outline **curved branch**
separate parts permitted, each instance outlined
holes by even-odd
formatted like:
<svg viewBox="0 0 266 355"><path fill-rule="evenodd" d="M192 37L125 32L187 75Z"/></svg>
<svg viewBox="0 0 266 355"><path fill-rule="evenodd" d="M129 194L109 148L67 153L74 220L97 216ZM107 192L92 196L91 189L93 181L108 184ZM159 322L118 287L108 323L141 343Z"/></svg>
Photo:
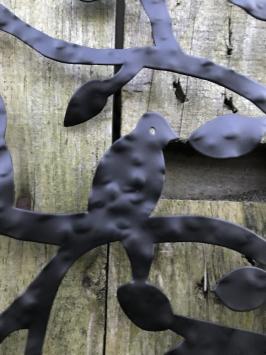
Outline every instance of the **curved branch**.
<svg viewBox="0 0 266 355"><path fill-rule="evenodd" d="M179 50L177 51L169 50L168 53L164 52L164 56L162 55L153 56L150 64L146 65L147 68L163 70L169 71L209 81L224 87L232 91L249 100L264 112L266 113L266 87L247 77L234 71L234 70L216 64L205 58L191 56ZM146 59L145 64L149 63Z"/></svg>
<svg viewBox="0 0 266 355"><path fill-rule="evenodd" d="M153 0L141 0L142 5L151 23L152 29L152 34L155 45L161 48L179 48L179 45L173 34L172 25L172 21L169 14L165 0L151 1Z"/></svg>
<svg viewBox="0 0 266 355"><path fill-rule="evenodd" d="M76 231L79 225L81 225L89 230L91 224L91 220L88 213L72 214L57 214L57 215L41 213L19 209L12 207L0 214L0 234L2 234L17 240L49 244L59 246L65 244L68 240L78 238Z"/></svg>
<svg viewBox="0 0 266 355"><path fill-rule="evenodd" d="M266 350L266 336L264 335L237 329L222 326L212 323L175 315L171 329L171 330L177 334L182 336L186 339L178 345L175 349L166 353L166 355L189 355L191 354L204 355L208 353L219 355L226 354L264 355Z"/></svg>
<svg viewBox="0 0 266 355"><path fill-rule="evenodd" d="M211 244L216 245L234 250L246 256L247 258L255 260L258 264L266 265L266 240L265 240L249 230L232 223L227 222L219 219L195 216L177 216L175 217L153 217L148 220L144 228L148 230L155 243L178 242L194 242Z"/></svg>
<svg viewBox="0 0 266 355"><path fill-rule="evenodd" d="M204 58L193 57L183 52L176 41L171 32L171 21L164 0L161 0L156 4L151 5L150 0L142 0L143 5L152 22L154 39L158 47L129 48L130 49L95 49L55 39L33 28L18 18L4 6L0 4L0 30L9 33L25 43L47 58L64 63L75 64L110 65L117 65L138 63L147 68L176 72L185 75L192 76L218 84L233 91L249 100L266 113L266 87L244 76L222 66L216 64ZM155 13L152 8L156 5L161 10Z"/></svg>
<svg viewBox="0 0 266 355"><path fill-rule="evenodd" d="M89 251L97 247L107 243L119 240L119 238L114 238L112 234L106 228L106 235L101 235L98 232L87 235L88 230L84 232L84 227L81 223L79 227L82 238L75 240L68 240L64 245L29 286L24 293L17 298L5 311L0 314L0 343L10 334L15 331L21 329L29 329L25 355L41 354L47 326L51 309L59 287L66 273L76 260Z"/></svg>
<svg viewBox="0 0 266 355"><path fill-rule="evenodd" d="M208 355L206 354L225 355L239 354L246 355L264 355L266 348L266 336L259 334L237 329L222 326L212 323L198 320L174 314L169 299L161 290L146 282L132 282L119 287L117 292L117 296L121 307L127 316L135 325L144 330L149 331L159 331L170 330L185 338L175 349L167 353L167 355Z"/></svg>
<svg viewBox="0 0 266 355"><path fill-rule="evenodd" d="M55 39L32 27L21 20L5 7L0 4L0 30L8 33L14 36L44 56L48 58L59 62L71 64L86 64L109 65L118 65L123 64L126 60L127 55L125 50L113 49L95 49L71 43L61 40Z"/></svg>
<svg viewBox="0 0 266 355"><path fill-rule="evenodd" d="M25 292L14 301L0 316L0 343L10 334L15 331L21 329L29 329L25 355L41 354L50 312L58 289L66 273L76 259L70 252L60 251L46 266L37 277L30 285Z"/></svg>

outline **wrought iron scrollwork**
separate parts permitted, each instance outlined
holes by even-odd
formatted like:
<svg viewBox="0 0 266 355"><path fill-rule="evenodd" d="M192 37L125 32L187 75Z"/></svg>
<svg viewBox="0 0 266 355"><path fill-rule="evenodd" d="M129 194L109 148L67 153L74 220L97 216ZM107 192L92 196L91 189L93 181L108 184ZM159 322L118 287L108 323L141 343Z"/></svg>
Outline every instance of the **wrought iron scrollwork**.
<svg viewBox="0 0 266 355"><path fill-rule="evenodd" d="M0 342L13 332L20 329L28 329L28 334L25 355L41 355L51 308L62 280L73 263L84 254L99 246L114 242L121 242L129 258L132 271L132 281L118 288L117 296L120 305L131 321L141 328L150 331L171 330L185 339L167 355L266 355L266 335L230 328L174 314L169 300L163 292L149 283L149 274L154 256L154 245L161 243L173 243L186 242L205 243L229 248L244 255L255 263L255 267L244 267L224 276L217 284L215 293L226 306L237 311L251 310L264 304L266 300L266 272L262 269L266 264L266 240L247 229L220 219L192 216L149 217L160 197L164 182L165 168L163 149L168 143L178 138L164 118L156 113L147 113L139 121L134 130L114 143L101 159L94 177L87 213L54 215L23 210L14 207L14 186L12 161L5 142L7 120L4 102L0 99L0 233L14 239L56 245L58 249L57 253L28 287L0 316ZM266 112L266 91L265 87L233 71L217 65L206 59L194 57L184 53L172 33L171 22L164 0L140 0L151 22L154 42L154 47L126 49L93 49L54 39L27 25L0 4L0 29L17 37L43 55L57 61L68 63L114 65L121 65L121 70L110 80L89 82L79 89L70 101L65 118L65 125L75 125L94 117L102 110L108 97L128 82L144 67L172 71L211 81L228 88L245 97ZM202 154L217 158L235 158L248 153L258 145L266 131L266 117L252 118L234 114L215 118L193 132L189 139L191 146Z"/></svg>
<svg viewBox="0 0 266 355"><path fill-rule="evenodd" d="M77 90L70 101L65 116L65 125L70 126L85 122L98 114L104 107L108 98L130 81L144 68L168 71L195 77L215 83L231 90L249 100L266 113L266 87L232 70L214 63L208 59L192 56L184 52L173 34L171 21L165 0L141 0L142 5L151 23L154 46L122 49L95 49L52 38L25 23L2 5L0 5L0 29L16 37L44 56L56 61L71 64L110 65L120 65L121 69L114 77L101 81L90 81Z"/></svg>
<svg viewBox="0 0 266 355"><path fill-rule="evenodd" d="M266 272L260 267L266 265L266 241L243 227L218 219L195 216L149 217L159 198L163 187L165 167L162 149L172 140L178 139L164 118L157 113L147 113L139 121L136 128L129 134L115 142L102 158L96 171L89 200L87 213L67 215L51 215L22 210L14 207L14 188L12 163L5 141L6 115L2 99L0 105L1 162L0 181L0 233L19 240L59 245L58 252L29 286L0 316L0 341L18 329L28 329L28 337L25 355L41 354L50 311L59 286L66 273L76 260L87 252L101 245L113 242L120 241L124 247L130 260L132 271L132 282L118 288L118 299L126 315L138 326L145 330L156 331L169 329L184 337L185 341L169 354L221 354L221 349L228 349L226 354L265 355L266 345L266 336L228 328L213 324L175 315L166 296L158 289L148 283L149 272L153 260L155 244L170 242L174 243L187 242L206 243L231 248L257 263L257 267L249 267L237 270L223 278L217 285L216 294L224 304L235 310L250 310L265 303L266 289ZM221 122L217 119L207 124L203 140L212 136L212 132L216 132ZM253 145L260 142L261 132L259 128L262 122L250 119L257 134L251 135ZM234 150L228 149L227 156L231 153L235 156L236 148L242 154L242 141L236 139ZM238 130L245 129L246 119L236 121ZM224 131L219 131L222 137ZM202 146L196 146L200 151ZM219 153L217 146L215 151Z"/></svg>

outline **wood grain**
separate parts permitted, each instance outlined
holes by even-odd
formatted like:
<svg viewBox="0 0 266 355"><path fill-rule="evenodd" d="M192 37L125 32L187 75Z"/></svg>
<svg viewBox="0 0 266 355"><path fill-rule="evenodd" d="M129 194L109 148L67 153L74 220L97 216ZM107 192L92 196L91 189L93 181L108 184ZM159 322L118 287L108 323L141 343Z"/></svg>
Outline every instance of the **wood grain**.
<svg viewBox="0 0 266 355"><path fill-rule="evenodd" d="M247 265L247 261L240 255L233 251L222 248L193 243L172 244L168 243L159 246L156 251L155 261L151 270L150 281L165 292L171 301L175 313L203 320L208 320L223 325L264 333L266 329L265 308L245 313L238 313L230 311L220 304L211 290L215 283L225 274L236 268ZM181 340L169 332L149 333L139 329L126 318L116 299L116 291L119 286L131 280L129 264L124 251L120 245L112 246L109 270L109 285L107 343L108 355L123 354L134 355L163 354ZM217 217L246 226L262 235L266 229L266 213L265 204L220 201L191 201L169 200L164 199L160 201L155 214L164 216L179 215L199 215Z"/></svg>
<svg viewBox="0 0 266 355"><path fill-rule="evenodd" d="M91 79L104 78L112 75L113 67L96 67L60 64L44 58L17 40L6 34L0 32L0 92L7 106L8 116L8 126L7 141L12 154L15 171L16 195L18 205L40 211L59 212L86 211L89 190L96 166L103 153L111 145L112 127L112 101L110 100L104 112L94 120L80 126L67 129L63 127L63 120L68 101L75 90L82 84ZM102 248L84 257L71 269L59 291L53 309L43 355L61 355L102 354L103 349L105 314L106 248ZM1 2L28 23L52 36L97 48L114 46L115 5L114 1L105 1L88 4L72 0L22 1L5 0ZM31 243L20 243L1 236L0 249L0 305L1 311L24 289L56 251L57 249ZM20 332L9 337L0 347L1 355L23 354L26 332Z"/></svg>
<svg viewBox="0 0 266 355"><path fill-rule="evenodd" d="M167 0L173 22L173 30L183 49L192 55L207 57L216 63L230 67L262 83L266 83L266 70L265 57L266 43L262 39L265 35L265 22L255 20L239 9L231 5L226 0ZM132 129L141 115L148 111L158 111L168 119L183 139L187 139L192 132L204 122L213 118L217 115L232 112L224 104L225 93L228 99L232 96L239 113L257 116L262 114L255 106L248 101L217 85L209 82L176 74L157 71L143 70L123 91L123 116L122 129L123 133L127 132ZM126 22L125 47L151 44L150 28L148 19L142 8L138 4L138 0L134 0L126 4ZM183 103L177 99L173 84L179 79L187 100ZM231 56L227 54L229 44L232 48Z"/></svg>
<svg viewBox="0 0 266 355"><path fill-rule="evenodd" d="M266 326L265 309L244 313L236 313L228 310L219 303L211 291L213 284L225 273L247 263L240 255L229 250L194 243L177 245L165 244L157 248L156 259L151 272L150 281L163 289L171 300L175 311L180 314L211 321L221 324L265 333ZM184 50L194 55L207 57L219 64L228 66L261 82L266 82L265 49L265 23L254 20L242 11L230 5L225 0L167 0L173 20L173 29ZM186 140L192 131L208 120L232 110L224 103L225 97L230 98L240 114L258 116L262 113L246 100L221 87L208 82L175 74L148 70L144 70L122 90L122 134L127 133L133 128L141 115L147 111L158 111L170 121L173 128L179 133L182 140ZM138 329L128 320L120 309L115 297L118 286L131 280L128 261L122 248L118 245L111 247L109 274L109 284L107 342L107 355L131 355L162 354L174 346L179 339L171 333L149 333ZM174 152L167 166L167 187L157 209L156 214L164 215L185 214L195 214L218 217L247 226L265 236L266 232L266 214L265 203L251 202L242 193L236 194L236 201L220 201L218 200L234 187L229 177L224 170L222 178L229 186L217 186L220 193L213 197L218 201L202 201L199 192L195 201L190 201L183 188L182 200L170 199L178 195L179 186L175 177L180 176L180 164L175 165ZM139 6L137 0L126 3L126 20L125 47L151 44L150 29L149 22L144 12ZM195 165L190 169L188 156L181 179L194 180L189 174L198 174L197 178L202 180L200 187L204 188L208 183L203 170L195 171ZM182 102L176 97L173 83L179 81L186 96L186 101ZM243 162L242 175L254 173L251 160ZM208 177L215 181L215 175L211 175L211 163ZM239 184L241 184L241 166L239 166ZM223 165L221 161L219 169L223 171ZM207 194L202 194L202 198L206 199ZM254 174L255 182L258 177ZM215 191L215 182L212 187ZM217 184L222 181L218 179Z"/></svg>
<svg viewBox="0 0 266 355"><path fill-rule="evenodd" d="M0 92L6 101L9 118L8 141L15 167L16 199L19 206L41 211L58 212L82 211L86 209L88 192L97 163L111 143L112 129L112 100L98 118L80 126L67 129L63 128L63 119L68 100L75 89L88 80L107 77L113 72L113 68L64 65L43 58L21 43L7 35L0 33ZM148 355L161 355L179 340L170 333L150 333L137 329L125 316L119 307L116 298L117 287L130 279L129 266L124 252L119 245L113 245L108 253L107 248L98 249L78 261L68 274L61 287L53 309L43 355ZM158 248L151 275L151 281L163 289L172 301L174 309L178 313L259 332L266 332L266 313L264 309L246 313L234 313L221 306L210 291L213 283L226 272L247 262L235 253L225 249L193 244L183 245L164 244ZM195 55L206 56L218 63L229 66L262 82L266 82L265 49L265 23L257 21L238 8L233 7L224 0L168 0L175 34L186 51ZM241 114L261 115L258 109L242 98L214 84L175 74L144 70L122 91L122 134L129 132L142 114L148 111L157 111L166 116L182 139L187 139L190 133L201 124L219 114L230 112L223 99L232 97L234 104ZM95 47L114 47L115 1L104 0L90 4L72 0L44 1L36 0L29 5L29 1L3 0L2 3L32 25L53 36ZM1 236L0 249L0 306L3 310L29 283L55 252L55 248L29 243L20 243ZM174 176L179 173L172 162L167 171L173 178L157 208L156 214L162 215L185 214L198 214L223 218L249 227L262 235L266 235L266 213L265 204L256 202L170 200L170 193L176 189ZM138 0L126 1L125 38L125 47L130 47L151 44L149 21L141 8ZM7 339L0 347L0 355L23 354L26 332L18 332ZM179 80L186 96L186 101L182 102L177 98L173 84ZM243 173L247 174L252 167L248 165Z"/></svg>

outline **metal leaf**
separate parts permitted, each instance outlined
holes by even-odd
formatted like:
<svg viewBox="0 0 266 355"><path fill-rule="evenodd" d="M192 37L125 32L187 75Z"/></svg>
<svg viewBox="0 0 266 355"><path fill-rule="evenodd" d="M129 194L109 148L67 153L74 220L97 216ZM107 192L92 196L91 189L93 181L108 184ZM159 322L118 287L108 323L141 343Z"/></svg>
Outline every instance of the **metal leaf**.
<svg viewBox="0 0 266 355"><path fill-rule="evenodd" d="M174 317L169 300L162 292L155 287L146 283L133 282L122 286L118 289L117 296L121 307L129 319L139 327L148 331L160 331L169 329Z"/></svg>
<svg viewBox="0 0 266 355"><path fill-rule="evenodd" d="M235 158L246 154L253 150L260 142L266 129L266 122L265 118L254 118L232 114L227 114L229 115L220 116L206 123L194 132L189 139L190 144L198 151L203 154L215 158Z"/></svg>
<svg viewBox="0 0 266 355"><path fill-rule="evenodd" d="M88 120L99 114L105 106L108 98L110 94L106 86L104 81L95 80L89 82L82 86L75 92L70 101L68 105L65 117L64 124L66 126L73 126L79 124Z"/></svg>
<svg viewBox="0 0 266 355"><path fill-rule="evenodd" d="M226 306L233 310L238 311L246 311L254 309L259 307L265 303L266 299L266 272L262 269L251 267L247 267L236 270L222 278L219 282L214 292Z"/></svg>

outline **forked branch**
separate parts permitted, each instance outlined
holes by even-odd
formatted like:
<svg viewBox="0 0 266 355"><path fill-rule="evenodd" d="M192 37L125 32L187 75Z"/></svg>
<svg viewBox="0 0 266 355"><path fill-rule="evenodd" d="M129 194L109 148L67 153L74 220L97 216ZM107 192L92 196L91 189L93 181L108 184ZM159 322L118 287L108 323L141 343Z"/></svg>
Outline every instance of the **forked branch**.
<svg viewBox="0 0 266 355"><path fill-rule="evenodd" d="M142 0L141 2L151 22L154 42L156 46L150 47L140 47L124 49L95 49L82 46L53 38L35 29L22 21L2 5L0 5L0 30L4 31L16 37L44 56L56 61L72 64L103 65L124 65L125 70L129 69L129 80L121 80L118 85L116 80L110 82L109 96L119 89L135 76L142 68L148 68L173 72L206 80L227 88L249 100L264 112L266 112L266 87L232 70L214 63L207 59L193 56L184 53L180 47L173 34L171 20L167 8L165 0L161 0L154 2L150 0ZM106 94L104 88L100 88L103 97L100 101L106 102ZM66 120L66 125L74 124L72 116L71 119ZM131 72L131 68L136 64L137 62L138 70ZM91 109L90 112L98 114L99 111ZM83 122L76 119L75 124ZM106 85L104 80L101 85ZM87 119L92 118L88 114Z"/></svg>

